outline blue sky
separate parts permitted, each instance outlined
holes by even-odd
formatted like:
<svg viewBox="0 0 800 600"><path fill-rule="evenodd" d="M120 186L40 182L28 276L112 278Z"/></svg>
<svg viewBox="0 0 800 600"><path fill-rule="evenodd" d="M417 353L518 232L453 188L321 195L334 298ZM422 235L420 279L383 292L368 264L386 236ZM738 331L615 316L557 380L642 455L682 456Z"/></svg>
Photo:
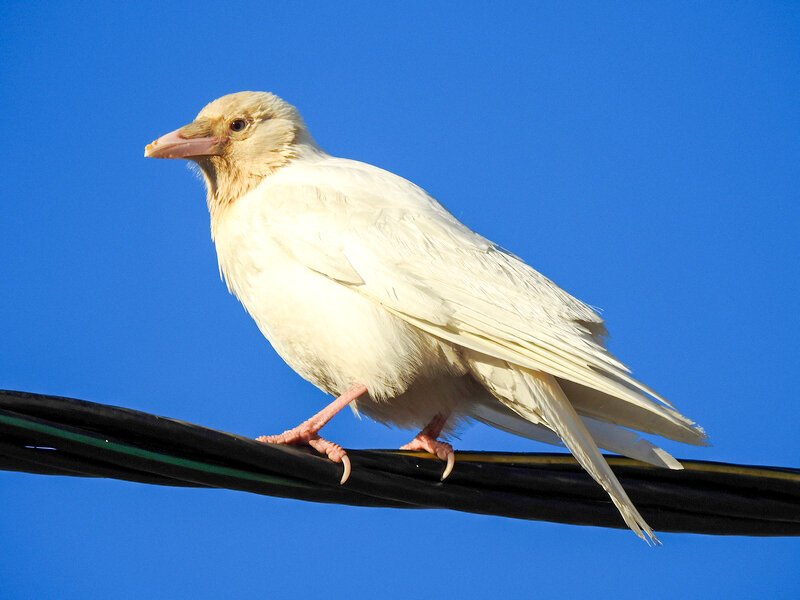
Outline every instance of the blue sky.
<svg viewBox="0 0 800 600"><path fill-rule="evenodd" d="M400 174L427 189L468 225L511 250L584 301L603 308L612 335L611 348L636 374L708 429L711 449L663 443L676 457L800 467L800 404L797 400L800 195L800 9L794 3L517 3L406 4L392 10L387 3L188 3L181 6L6 2L0 49L0 122L4 135L0 229L0 387L83 398L152 412L250 436L280 432L309 416L329 400L284 366L219 279L201 183L179 162L143 159L143 145L192 119L209 100L244 89L273 91L299 107L317 141L332 154L363 160ZM398 511L318 505L224 491L170 489L123 483L0 473L0 598L216 598L250 594L284 596L312 589L331 598L408 598L423 593L446 597L569 597L797 598L800 540L663 534L664 548L649 549L631 533L434 511ZM399 447L412 435L342 413L323 430L329 438L354 448ZM455 443L460 449L546 451L551 448L474 425Z"/></svg>

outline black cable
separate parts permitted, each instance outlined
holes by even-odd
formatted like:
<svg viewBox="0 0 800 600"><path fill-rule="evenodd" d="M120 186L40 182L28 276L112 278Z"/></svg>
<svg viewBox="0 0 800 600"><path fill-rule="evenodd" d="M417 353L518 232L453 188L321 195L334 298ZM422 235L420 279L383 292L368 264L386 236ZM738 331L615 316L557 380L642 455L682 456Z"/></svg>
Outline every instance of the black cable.
<svg viewBox="0 0 800 600"><path fill-rule="evenodd" d="M620 528L626 527L605 492L586 474L569 454L456 453L456 467L446 482L438 482L442 464L427 454L384 450L347 450L354 469L346 485L338 485L342 467L304 447L268 445L243 437L137 411L73 399L0 390L0 469L42 474L113 478L159 485L220 488L320 502L403 508L441 508L518 518ZM683 460L684 471L661 469L619 456L606 457L643 517L657 530L727 535L800 536L800 469L761 467Z"/></svg>

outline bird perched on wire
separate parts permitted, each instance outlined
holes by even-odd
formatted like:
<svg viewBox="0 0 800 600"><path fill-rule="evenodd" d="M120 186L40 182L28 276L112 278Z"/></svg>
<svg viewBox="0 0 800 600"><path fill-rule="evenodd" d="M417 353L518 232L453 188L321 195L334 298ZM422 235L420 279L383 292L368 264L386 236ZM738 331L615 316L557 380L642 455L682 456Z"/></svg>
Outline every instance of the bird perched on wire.
<svg viewBox="0 0 800 600"><path fill-rule="evenodd" d="M476 420L531 439L564 445L610 496L628 526L642 538L657 541L599 451L599 447L663 467L681 469L676 459L630 430L637 430L692 444L704 444L705 432L653 391L631 377L629 370L605 349L603 321L592 308L574 298L518 258L466 227L419 187L401 177L365 163L330 156L315 143L296 108L271 93L241 92L220 97L203 108L194 121L148 144L145 157L190 159L200 167L206 183L212 235L225 281L281 357L304 378L337 399L319 413L292 430L258 439L274 443L308 444L344 466L343 484L351 469L343 448L320 437L318 431L345 405L382 423L421 430L404 449L429 451L447 462L442 479L453 469L454 454L451 445L439 439L463 421Z"/></svg>

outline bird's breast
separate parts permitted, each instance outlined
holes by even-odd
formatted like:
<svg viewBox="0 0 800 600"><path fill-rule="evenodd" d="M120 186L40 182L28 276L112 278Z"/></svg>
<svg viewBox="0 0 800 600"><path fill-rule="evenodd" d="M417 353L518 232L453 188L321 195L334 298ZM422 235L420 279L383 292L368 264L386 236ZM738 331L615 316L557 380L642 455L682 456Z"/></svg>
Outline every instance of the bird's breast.
<svg viewBox="0 0 800 600"><path fill-rule="evenodd" d="M217 229L215 239L220 267L230 290L241 302L278 353L297 373L327 393L339 394L357 382L366 385L372 397L379 401L400 396L419 378L436 377L442 374L455 375L465 372L461 359L450 346L414 327L358 292L357 286L346 286L301 264L286 248L291 248L291 240L283 239L280 231L272 230L268 222L234 206Z"/></svg>

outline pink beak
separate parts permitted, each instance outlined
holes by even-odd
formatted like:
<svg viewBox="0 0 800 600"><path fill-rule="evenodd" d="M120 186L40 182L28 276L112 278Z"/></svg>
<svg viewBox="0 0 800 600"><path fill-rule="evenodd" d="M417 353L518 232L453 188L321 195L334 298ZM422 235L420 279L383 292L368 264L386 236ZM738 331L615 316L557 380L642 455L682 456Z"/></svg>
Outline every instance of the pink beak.
<svg viewBox="0 0 800 600"><path fill-rule="evenodd" d="M214 137L203 137L185 138L179 129L164 135L145 147L144 157L157 158L189 158L198 156L213 155L219 154L221 140Z"/></svg>

